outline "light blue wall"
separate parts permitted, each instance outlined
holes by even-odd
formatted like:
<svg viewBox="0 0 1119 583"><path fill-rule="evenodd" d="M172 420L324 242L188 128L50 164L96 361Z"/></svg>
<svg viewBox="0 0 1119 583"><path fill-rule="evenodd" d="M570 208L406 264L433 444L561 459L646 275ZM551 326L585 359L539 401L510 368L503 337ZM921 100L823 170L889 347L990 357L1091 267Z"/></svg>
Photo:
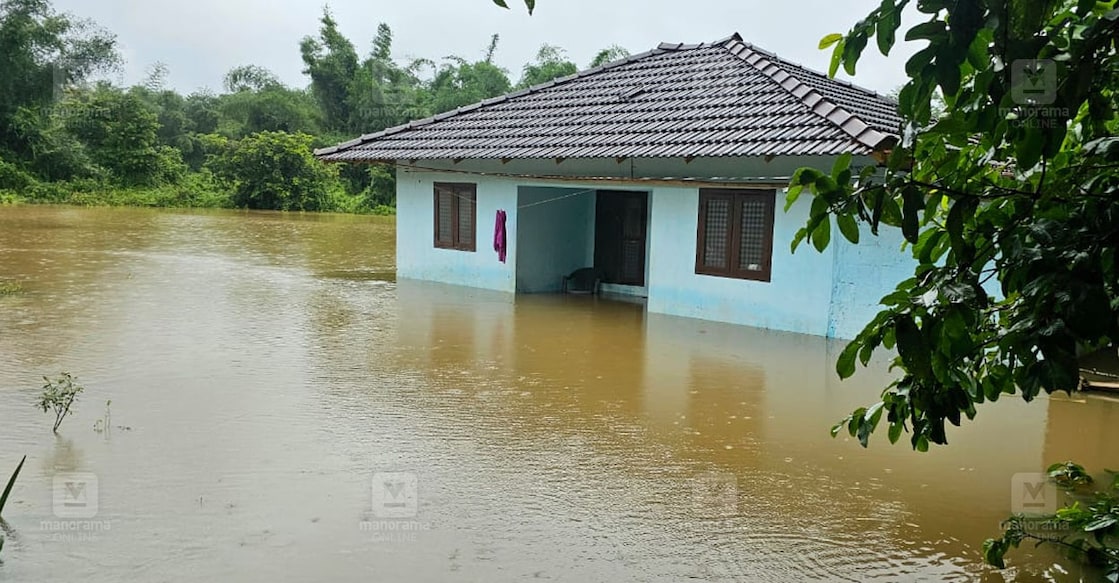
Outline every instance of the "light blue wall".
<svg viewBox="0 0 1119 583"><path fill-rule="evenodd" d="M398 170L397 195L397 275L399 279L414 279L509 292L516 291L517 185L511 182L453 173L416 172L402 168ZM435 182L473 182L477 184L477 252L467 252L434 248L434 197L433 190ZM493 249L493 236L496 211L500 209L506 210L509 247L507 263L501 263Z"/></svg>
<svg viewBox="0 0 1119 583"><path fill-rule="evenodd" d="M593 266L595 228L596 190L575 188L520 187L519 206L516 216L518 237L517 254L516 291L526 293L557 292L561 290L561 277L581 268Z"/></svg>
<svg viewBox="0 0 1119 583"><path fill-rule="evenodd" d="M898 283L913 276L916 263L908 248L901 250L904 239L899 229L883 225L876 238L869 232L869 228L862 228L859 245L854 245L841 237L833 242L836 268L829 327L829 336L841 338L854 338L862 329L881 309L879 301L894 290Z"/></svg>
<svg viewBox="0 0 1119 583"><path fill-rule="evenodd" d="M517 210L526 205L583 190L622 189L650 191L650 214L647 273L648 308L651 312L822 336L852 338L878 310L878 302L897 282L912 275L913 261L909 253L900 250L901 235L888 227L877 240L864 231L861 245L853 247L837 236L823 255L806 243L793 255L788 247L798 229L805 223L811 199L805 195L788 213L783 212L784 192L778 189L771 283L699 275L695 273L699 187L581 182L554 183L547 180L466 174L450 171L413 170L398 168L398 277L510 292L558 291L560 275L593 264L595 200L593 193ZM439 181L478 183L478 240L476 253L436 249L433 245L433 183ZM492 250L493 217L499 208L508 211L509 262L501 264ZM773 166L775 175L796 164L785 161ZM725 171L733 169L734 161L727 161Z"/></svg>
<svg viewBox="0 0 1119 583"><path fill-rule="evenodd" d="M698 188L657 188L652 199L650 274L648 308L653 312L824 336L828 332L833 262L832 253L819 254L813 248L801 248L794 256L788 247L795 233L804 223L810 204L810 197L805 197L787 214L782 212L784 195L778 191L774 235L774 253L771 283L701 275L695 273L699 196Z"/></svg>

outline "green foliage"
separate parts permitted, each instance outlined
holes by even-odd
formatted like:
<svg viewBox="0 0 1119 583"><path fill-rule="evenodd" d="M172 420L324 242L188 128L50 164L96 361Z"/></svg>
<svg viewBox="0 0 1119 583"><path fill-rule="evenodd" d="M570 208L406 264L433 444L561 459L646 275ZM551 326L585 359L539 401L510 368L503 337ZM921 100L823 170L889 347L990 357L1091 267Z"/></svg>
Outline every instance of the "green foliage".
<svg viewBox="0 0 1119 583"><path fill-rule="evenodd" d="M2 494L0 494L0 520L3 516L3 511L15 483L26 460L26 456L24 456L8 480Z"/></svg>
<svg viewBox="0 0 1119 583"><path fill-rule="evenodd" d="M30 187L36 182L33 176L29 174L14 164L6 162L0 158L0 190L23 191Z"/></svg>
<svg viewBox="0 0 1119 583"><path fill-rule="evenodd" d="M338 184L333 167L321 164L312 155L313 138L305 134L289 134L281 132L261 132L231 144L228 156L219 165L218 175L233 184L233 201L235 206L250 209L314 211L329 210L330 190Z"/></svg>
<svg viewBox="0 0 1119 583"><path fill-rule="evenodd" d="M578 69L574 63L567 59L564 50L557 47L545 44L539 49L535 62L529 64L524 67L523 76L518 86L522 88L542 84L555 79L575 74Z"/></svg>
<svg viewBox="0 0 1119 583"><path fill-rule="evenodd" d="M355 129L352 125L351 95L354 89L352 82L355 78L359 67L359 59L353 44L338 30L338 26L329 9L324 7L319 37L305 37L300 46L302 57L305 67L304 71L311 79L312 91L322 110L327 128L337 131L347 131Z"/></svg>
<svg viewBox="0 0 1119 583"><path fill-rule="evenodd" d="M438 71L430 84L429 109L435 113L441 113L506 93L513 89L505 71L491 63L483 61L471 63L461 59L454 58L447 61Z"/></svg>
<svg viewBox="0 0 1119 583"><path fill-rule="evenodd" d="M59 112L69 133L80 140L86 147L92 161L105 170L120 183L127 186L150 186L176 182L181 178L186 169L179 151L169 146L161 145L159 136L160 124L158 113L145 102L141 89L127 92L105 85L100 85L94 91L75 95L64 102Z"/></svg>
<svg viewBox="0 0 1119 583"><path fill-rule="evenodd" d="M1094 481L1081 466L1070 462L1052 465L1048 470L1049 478L1067 493L1072 502L1050 516L1014 515L1005 523L1003 537L987 540L983 546L985 562L1001 569L1006 568L1005 555L1013 548L1018 548L1023 541L1031 541L1039 545L1052 545L1067 551L1070 557L1102 568L1107 580L1113 583L1119 580L1119 474L1109 471L1112 483L1097 492L1088 490Z"/></svg>
<svg viewBox="0 0 1119 583"><path fill-rule="evenodd" d="M286 87L273 72L253 64L236 67L225 76L222 95L204 91L185 96L166 87L169 70L161 62L151 65L143 82L131 88L91 82L94 74L119 67L115 37L90 23L55 13L48 0L7 0L0 3L0 204L27 202L97 206L112 205L198 207L241 206L390 214L395 203L395 180L392 169L352 167L327 170L296 184L282 184L283 177L304 172L296 167L306 161L298 156L259 157L258 162L275 168L255 168L245 162L260 152L260 134L312 135L312 146L321 147L504 94L513 89L508 73L493 62L501 39L494 34L478 61L449 56L439 64L421 58L403 66L393 58L393 29L382 23L364 57L343 34L329 10L324 11L317 34L304 38L298 49L311 85L306 89ZM526 72L525 82L537 83L576 71L559 48L545 46ZM628 53L617 46L601 51L598 61L620 58Z"/></svg>
<svg viewBox="0 0 1119 583"><path fill-rule="evenodd" d="M16 295L20 294L24 291L21 283L13 281L0 281L0 297Z"/></svg>
<svg viewBox="0 0 1119 583"><path fill-rule="evenodd" d="M917 9L928 17L904 36L928 42L906 65L910 80L899 93L899 110L905 121L900 142L888 154L884 176L869 168L856 172L845 157L829 171L805 168L797 172L788 191L790 204L806 190L814 195L810 219L796 236L793 247L807 241L820 250L830 243L832 216L847 239L856 240L861 223L874 235L882 228L900 228L917 262L915 273L882 301L884 308L842 354L836 370L847 378L878 349L897 350L893 366L902 373L874 407L859 409L839 425L865 444L884 419L892 442L908 430L912 447L920 451L947 442L946 426L976 417L978 405L1015 393L1030 401L1042 393L1077 390L1079 382L1078 356L1119 342L1119 274L1115 258L1119 244L1119 57L1116 50L1119 22L1116 2L1062 1L989 6L973 2L920 2ZM852 72L870 37L884 54L893 48L905 0L887 0L844 37L828 36L820 44L833 47L833 67ZM1026 91L1038 58L1045 74L1039 93ZM944 114L932 117L937 92L943 93Z"/></svg>
<svg viewBox="0 0 1119 583"><path fill-rule="evenodd" d="M535 0L525 0L526 7L527 7L530 14L534 11L536 2ZM509 8L505 0L493 0L495 4L499 6L505 8Z"/></svg>
<svg viewBox="0 0 1119 583"><path fill-rule="evenodd" d="M32 113L49 108L60 92L81 83L94 73L115 68L120 62L112 35L96 28L92 23L57 14L51 7L48 0L6 0L0 4L0 151L7 150L26 160L33 154L24 130L26 120L43 117Z"/></svg>
<svg viewBox="0 0 1119 583"><path fill-rule="evenodd" d="M596 55L590 64L590 68L598 67L608 63L620 60L630 56L630 52L621 46L613 45L596 54Z"/></svg>
<svg viewBox="0 0 1119 583"><path fill-rule="evenodd" d="M44 383L37 405L44 413L53 412L56 416L52 431L57 433L59 427L66 416L72 414L71 407L78 395L84 391L84 387L78 384L75 378L70 373L62 372L57 380L53 381L47 377L43 377Z"/></svg>

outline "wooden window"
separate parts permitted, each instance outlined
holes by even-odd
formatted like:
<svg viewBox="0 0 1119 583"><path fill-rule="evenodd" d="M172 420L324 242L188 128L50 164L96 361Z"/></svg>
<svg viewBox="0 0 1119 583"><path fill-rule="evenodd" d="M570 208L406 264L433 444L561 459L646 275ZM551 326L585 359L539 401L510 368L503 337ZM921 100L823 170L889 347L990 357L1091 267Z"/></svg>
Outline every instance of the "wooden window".
<svg viewBox="0 0 1119 583"><path fill-rule="evenodd" d="M434 188L434 247L472 252L476 251L476 227L477 223L476 210L476 184L468 183L435 183Z"/></svg>
<svg viewBox="0 0 1119 583"><path fill-rule="evenodd" d="M774 219L775 191L761 190L702 189L700 195L696 264L696 274L765 281L771 280Z"/></svg>

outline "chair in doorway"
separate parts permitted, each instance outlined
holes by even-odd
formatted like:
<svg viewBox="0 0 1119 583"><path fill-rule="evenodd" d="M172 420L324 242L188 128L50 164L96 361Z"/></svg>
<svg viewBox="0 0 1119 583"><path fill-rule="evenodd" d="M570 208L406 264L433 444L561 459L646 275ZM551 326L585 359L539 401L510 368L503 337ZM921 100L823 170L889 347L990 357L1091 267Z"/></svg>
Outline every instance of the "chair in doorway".
<svg viewBox="0 0 1119 583"><path fill-rule="evenodd" d="M562 292L566 294L573 294L596 295L600 292L601 278L597 271L593 268L581 268L562 278Z"/></svg>

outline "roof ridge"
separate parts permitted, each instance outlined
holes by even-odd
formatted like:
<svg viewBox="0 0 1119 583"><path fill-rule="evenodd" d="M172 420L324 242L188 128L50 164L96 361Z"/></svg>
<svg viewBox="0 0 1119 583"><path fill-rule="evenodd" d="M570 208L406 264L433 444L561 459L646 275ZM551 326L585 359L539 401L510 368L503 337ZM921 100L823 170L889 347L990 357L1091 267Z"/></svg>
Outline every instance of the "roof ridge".
<svg viewBox="0 0 1119 583"><path fill-rule="evenodd" d="M414 128L420 127L464 113L470 112L554 87L571 81L674 50L683 50L700 47L705 45L669 45L663 42L659 47L638 54L632 55L594 67L582 70L570 75L525 88L441 113L369 134L365 134L355 139L330 147L314 150L313 154L317 156L328 155L363 144L369 141L398 134ZM676 48L664 48L668 45Z"/></svg>
<svg viewBox="0 0 1119 583"><path fill-rule="evenodd" d="M896 142L897 137L874 129L868 122L827 97L822 93L780 67L777 63L793 66L803 71L812 72L811 70L798 64L787 61L772 53L743 41L739 35L735 35L722 44L730 53L763 74L798 99L813 113L823 118L850 136L857 142L874 150L879 150L889 142ZM838 82L881 98L879 94L845 82ZM829 81L835 81L828 76Z"/></svg>

